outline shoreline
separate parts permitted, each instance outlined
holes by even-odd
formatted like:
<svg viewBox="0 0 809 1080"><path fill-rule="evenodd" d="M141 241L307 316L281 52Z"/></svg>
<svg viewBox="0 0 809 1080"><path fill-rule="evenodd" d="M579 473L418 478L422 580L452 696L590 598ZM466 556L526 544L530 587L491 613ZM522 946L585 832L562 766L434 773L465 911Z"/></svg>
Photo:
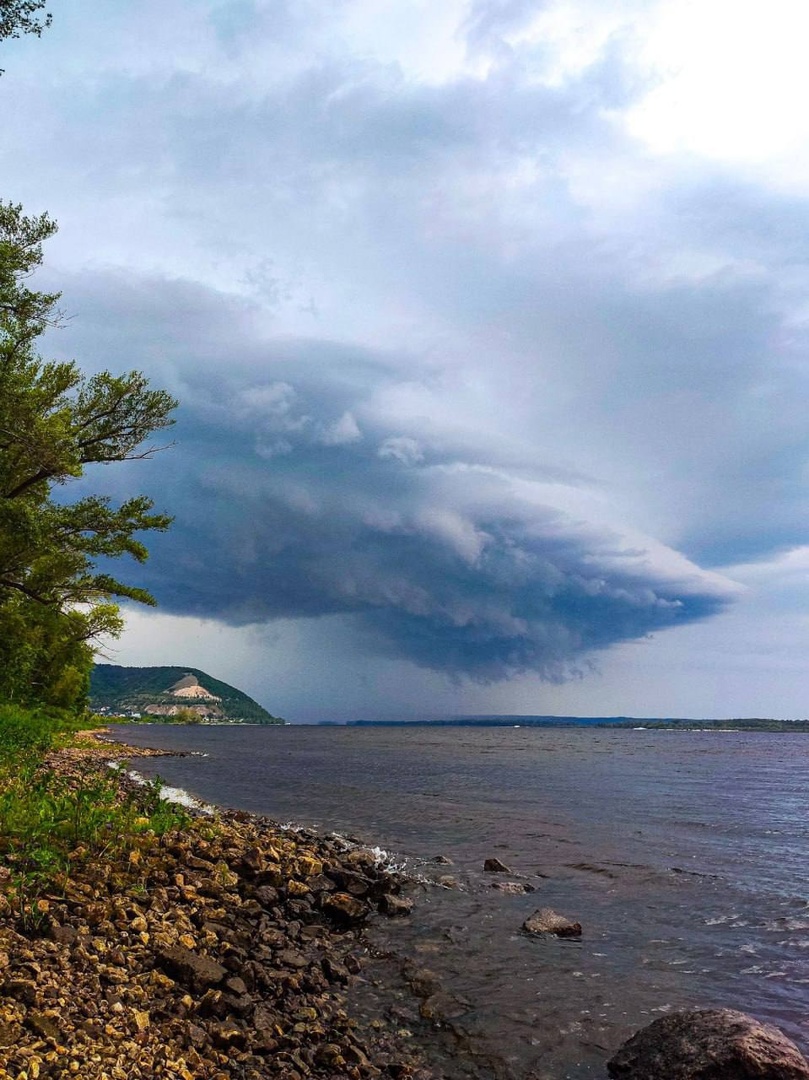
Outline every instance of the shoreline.
<svg viewBox="0 0 809 1080"><path fill-rule="evenodd" d="M213 816L190 809L186 826L160 837L138 836L124 855L97 859L71 872L62 886L37 899L37 929L23 928L8 899L10 874L0 884L0 1080L79 1076L85 1080L133 1080L160 1077L169 1080L246 1080L348 1077L355 1080L381 1076L430 1080L436 1077L412 1035L387 1009L370 1018L354 1007L351 991L371 958L362 933L368 917L406 917L412 902L401 896L404 878L378 860L377 852L304 829L291 829L240 811L216 809ZM83 734L78 745L51 753L46 767L80 782L116 761L167 755L107 740L104 729ZM120 770L116 780L130 795L138 784ZM392 989L388 1005L402 1004Z"/></svg>

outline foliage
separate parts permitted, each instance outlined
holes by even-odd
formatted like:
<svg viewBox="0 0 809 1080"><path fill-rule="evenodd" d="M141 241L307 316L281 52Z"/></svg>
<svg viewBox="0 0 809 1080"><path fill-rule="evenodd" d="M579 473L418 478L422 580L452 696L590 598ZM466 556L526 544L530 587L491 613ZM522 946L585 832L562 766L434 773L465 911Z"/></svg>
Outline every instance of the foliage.
<svg viewBox="0 0 809 1080"><path fill-rule="evenodd" d="M72 869L100 858L126 858L142 843L188 824L187 814L161 798L159 781L129 791L122 785L120 777L103 769L84 769L73 775L56 773L46 765L46 755L74 725L68 717L24 710L14 706L0 706L0 861L12 876L12 893L23 928L35 928L39 914L45 910L40 900L44 891L57 889Z"/></svg>
<svg viewBox="0 0 809 1080"><path fill-rule="evenodd" d="M56 720L41 713L24 710L14 706L0 706L0 770L7 770L15 766L20 771L32 767L36 768L44 756L52 746L57 727Z"/></svg>
<svg viewBox="0 0 809 1080"><path fill-rule="evenodd" d="M169 427L176 402L166 391L150 389L146 378L137 370L120 376L105 372L86 377L74 362L47 362L36 353L36 341L48 327L59 324L58 295L29 289L26 279L42 263L42 244L57 228L46 214L27 218L19 205L0 202L0 643L0 696L25 704L51 704L68 707L86 699L95 641L102 635L116 635L122 627L116 597L154 603L150 595L99 570L97 560L127 555L144 562L148 552L138 536L145 531L167 529L171 518L152 512L152 500L138 494L116 507L103 495L86 495L70 503L63 489L81 476L89 466L147 458L161 448L145 442L155 432Z"/></svg>
<svg viewBox="0 0 809 1080"><path fill-rule="evenodd" d="M17 38L24 34L32 34L40 36L44 28L50 26L52 19L51 13L42 13L48 0L0 0L0 41L10 38Z"/></svg>

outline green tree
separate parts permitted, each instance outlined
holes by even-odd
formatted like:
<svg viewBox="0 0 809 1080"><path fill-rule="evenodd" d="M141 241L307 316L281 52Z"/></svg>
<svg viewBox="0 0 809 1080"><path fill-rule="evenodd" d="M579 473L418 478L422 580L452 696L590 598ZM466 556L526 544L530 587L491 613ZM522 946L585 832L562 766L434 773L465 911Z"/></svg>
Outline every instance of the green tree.
<svg viewBox="0 0 809 1080"><path fill-rule="evenodd" d="M67 705L80 700L85 693L97 637L119 633L122 625L116 597L153 604L152 596L97 569L97 559L129 555L142 563L148 553L138 534L168 528L171 518L153 511L153 501L139 494L116 506L105 496L89 495L70 502L64 489L90 466L147 458L162 448L147 442L152 434L170 426L176 401L165 391L151 389L142 373L84 375L74 362L46 362L36 351L37 340L47 328L60 322L59 294L34 291L26 282L42 261L42 244L57 228L47 215L27 218L19 205L0 203L0 695L27 703L42 702Z"/></svg>
<svg viewBox="0 0 809 1080"><path fill-rule="evenodd" d="M52 19L51 14L42 12L48 0L0 0L0 41L10 38L17 38L24 34L32 34L40 36L44 28L50 26Z"/></svg>

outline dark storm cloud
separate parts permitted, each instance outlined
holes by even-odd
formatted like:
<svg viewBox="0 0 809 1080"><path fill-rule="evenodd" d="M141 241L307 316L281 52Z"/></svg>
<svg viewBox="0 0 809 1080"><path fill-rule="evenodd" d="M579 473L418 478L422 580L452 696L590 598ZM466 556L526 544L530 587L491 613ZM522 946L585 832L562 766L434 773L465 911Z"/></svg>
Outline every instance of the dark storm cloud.
<svg viewBox="0 0 809 1080"><path fill-rule="evenodd" d="M151 490L177 517L171 533L151 540L152 558L137 578L154 592L165 612L216 618L234 625L345 614L376 650L449 674L490 682L526 672L557 680L576 670L595 650L717 613L730 598L732 590L667 549L588 517L590 495L527 461L513 470L491 457L485 442L444 430L441 419L402 413L396 422L383 406L387 396L420 381L430 393L433 374L407 366L404 359L327 341L265 341L250 328L250 312L197 288L175 283L121 282L95 282L87 290L121 329L131 326L130 348L154 355L162 339L164 373L181 398L176 448L148 465L110 476L122 495L133 483ZM108 323L86 311L82 347L92 354L103 350ZM181 328L194 325L181 354L171 352Z"/></svg>

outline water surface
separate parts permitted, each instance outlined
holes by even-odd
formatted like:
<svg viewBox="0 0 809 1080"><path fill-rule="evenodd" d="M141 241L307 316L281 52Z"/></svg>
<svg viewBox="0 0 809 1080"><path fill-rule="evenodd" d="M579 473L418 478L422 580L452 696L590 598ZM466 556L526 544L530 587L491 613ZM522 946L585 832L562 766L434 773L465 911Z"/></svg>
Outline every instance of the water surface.
<svg viewBox="0 0 809 1080"><path fill-rule="evenodd" d="M211 802L364 838L397 854L418 875L454 874L461 889L420 888L411 920L381 923L372 931L378 946L427 965L464 1004L456 1027L480 1056L478 1068L469 1059L459 1075L581 1079L603 1077L605 1060L632 1031L671 1008L697 1004L736 1007L779 1025L807 1051L809 1040L809 737L793 734L508 728L172 727L153 725L117 729L131 743L194 751L208 755L138 761L138 767ZM525 916L545 905L583 923L582 942L532 940L519 931ZM483 859L494 854L537 891L527 896L504 896L491 888L492 875L482 873ZM452 859L453 867L436 867L437 853Z"/></svg>

